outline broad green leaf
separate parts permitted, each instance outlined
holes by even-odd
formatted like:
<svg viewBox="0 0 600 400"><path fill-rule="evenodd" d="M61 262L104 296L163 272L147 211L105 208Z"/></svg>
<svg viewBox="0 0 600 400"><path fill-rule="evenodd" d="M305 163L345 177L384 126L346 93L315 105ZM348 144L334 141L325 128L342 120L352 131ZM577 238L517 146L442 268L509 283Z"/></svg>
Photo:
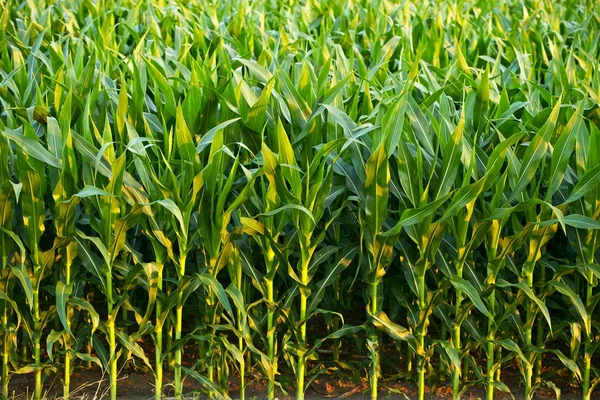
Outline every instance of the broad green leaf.
<svg viewBox="0 0 600 400"><path fill-rule="evenodd" d="M68 315L67 304L68 300L71 295L73 290L73 284L66 285L62 282L58 281L55 288L56 302L57 312L60 320L65 330L70 336L74 337L70 327L70 323Z"/></svg>
<svg viewBox="0 0 600 400"><path fill-rule="evenodd" d="M50 166L60 169L62 166L62 161L47 150L36 140L19 133L10 131L3 131L2 134L9 139L13 141L23 149L28 154L34 158Z"/></svg>
<svg viewBox="0 0 600 400"><path fill-rule="evenodd" d="M210 145L214 138L216 133L223 130L228 126L240 120L239 116L238 118L234 118L226 121L214 127L204 134L200 140L196 148L196 152L201 153L204 149Z"/></svg>
<svg viewBox="0 0 600 400"><path fill-rule="evenodd" d="M388 163L388 156L385 150L385 146L382 144L372 153L367 162L366 167L366 180L364 184L365 202L365 216L370 233L373 237L379 233L388 213L387 209L389 189L388 184L390 179L390 175Z"/></svg>
<svg viewBox="0 0 600 400"><path fill-rule="evenodd" d="M471 300L477 309L485 316L489 319L494 319L481 299L479 294L472 284L468 281L462 278L457 276L450 277L450 281L455 288L459 292L467 295Z"/></svg>
<svg viewBox="0 0 600 400"><path fill-rule="evenodd" d="M550 115L542 127L532 139L522 157L524 161L518 174L518 178L513 188L513 192L509 200L510 201L518 197L529 183L535 174L542 159L546 153L550 138L554 132L559 114L561 103L561 99L559 99L554 106Z"/></svg>
<svg viewBox="0 0 600 400"><path fill-rule="evenodd" d="M570 203L580 198L588 193L592 190L596 188L600 182L600 164L599 164L584 174L577 183L565 201L564 204Z"/></svg>
<svg viewBox="0 0 600 400"><path fill-rule="evenodd" d="M506 349L512 352L518 354L519 358L525 365L530 366L531 364L528 359L527 359L519 346L512 340L507 338L508 339L501 339L492 341L497 345L501 346Z"/></svg>
<svg viewBox="0 0 600 400"><path fill-rule="evenodd" d="M12 300L4 291L0 290L0 300L2 300L8 303L11 307L15 313L17 317L17 320L16 329L20 329L19 328L21 324L22 317L18 307L15 301Z"/></svg>
<svg viewBox="0 0 600 400"><path fill-rule="evenodd" d="M276 209L268 212L261 213L258 215L265 216L273 216L285 211L292 210L296 210L301 212L308 216L312 222L316 223L314 217L310 211L303 206L295 204L287 204Z"/></svg>
<svg viewBox="0 0 600 400"><path fill-rule="evenodd" d="M222 389L213 382L207 377L201 375L197 372L195 370L184 367L181 368L191 377L210 392L214 399L225 400L229 398L222 390Z"/></svg>
<svg viewBox="0 0 600 400"><path fill-rule="evenodd" d="M583 125L583 120L581 114L582 103L574 113L559 137L553 149L550 171L549 184L545 199L548 201L558 189L563 180L570 157L574 148L575 141L579 131Z"/></svg>
<svg viewBox="0 0 600 400"><path fill-rule="evenodd" d="M523 282L514 283L510 283L501 279L496 282L497 287L515 287L522 291L527 296L533 301L534 301L544 316L548 324L549 329L552 333L552 323L549 311L545 303L540 299L536 296L532 289Z"/></svg>
<svg viewBox="0 0 600 400"><path fill-rule="evenodd" d="M407 341L411 341L415 339L413 335L405 328L391 321L387 315L382 311L376 315L372 315L374 325L385 332L393 338L397 340Z"/></svg>
<svg viewBox="0 0 600 400"><path fill-rule="evenodd" d="M465 123L464 118L461 118L452 136L444 148L442 153L443 157L443 162L436 194L435 197L436 200L446 195L450 190L454 184L455 178L458 173L460 165L460 158L462 150L462 140Z"/></svg>
<svg viewBox="0 0 600 400"><path fill-rule="evenodd" d="M591 335L591 327L590 322L587 311L582 301L578 295L568 286L564 283L560 281L556 280L552 280L547 283L553 287L559 292L568 298L574 306L582 320L585 331L587 335Z"/></svg>
<svg viewBox="0 0 600 400"><path fill-rule="evenodd" d="M325 272L323 279L316 283L315 287L312 291L307 308L309 313L316 309L319 303L323 298L326 288L331 285L341 272L343 270L349 266L355 256L358 252L359 248L357 246L343 249L340 253L340 259L334 264L329 267Z"/></svg>

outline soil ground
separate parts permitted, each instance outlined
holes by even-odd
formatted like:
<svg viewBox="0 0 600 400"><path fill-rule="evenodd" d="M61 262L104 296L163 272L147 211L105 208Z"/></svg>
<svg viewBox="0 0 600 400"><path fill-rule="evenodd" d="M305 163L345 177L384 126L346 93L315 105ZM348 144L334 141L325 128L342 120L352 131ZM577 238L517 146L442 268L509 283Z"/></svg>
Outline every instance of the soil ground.
<svg viewBox="0 0 600 400"><path fill-rule="evenodd" d="M332 348L324 348L318 352L320 361L327 369L312 382L305 397L313 400L336 399L370 399L367 369L368 359L364 343L366 339L361 331L356 340L344 340L344 350L340 354L341 364L333 363ZM416 364L414 360L412 374L407 374L406 369L407 362L394 344L389 341L381 347L381 378L379 384L379 399L417 399ZM552 377L552 382L543 383L536 393L535 400L548 400L552 399L569 400L581 399L581 386L575 383L571 373L552 354L543 354L543 376ZM145 371L137 364L129 360L119 375L118 397L122 399L143 400L154 398L154 377L150 371ZM97 370L84 369L80 367L71 377L71 400L95 400L108 398L108 377ZM517 363L515 359L505 363L502 372L502 381L513 394L496 391L495 400L523 399L523 387L520 380ZM13 375L8 386L12 394L10 400L31 400L34 384L34 374L23 375ZM267 384L258 370L250 370L246 376L246 399L258 400L267 398ZM294 377L290 370L286 368L284 359L280 359L279 379L287 393L278 390L276 394L279 399L295 399ZM436 387L426 387L426 399L452 399L452 382L438 381ZM52 400L60 400L62 396L62 384L60 376L52 375L45 379L45 397ZM469 400L486 399L485 386L470 384L466 378L462 386L468 386L461 398ZM239 398L240 382L236 369L230 366L228 394L233 399ZM200 391L201 387L189 376L184 382L184 392L190 394L189 399L207 399ZM190 344L185 344L183 365L191 369L197 362L198 348ZM172 372L167 371L165 366L163 385L163 393L166 399L173 397ZM326 336L324 321L317 319L308 329L316 337ZM155 357L153 344L148 341L139 341L150 361ZM485 369L485 355L472 352L474 359ZM352 315L346 319L357 326L365 317L361 315ZM600 385L592 396L592 400L600 400ZM436 355L432 360L432 366L437 372L439 360ZM469 380L475 380L475 373L470 373ZM593 363L598 363L600 359L594 358Z"/></svg>
<svg viewBox="0 0 600 400"><path fill-rule="evenodd" d="M369 399L370 395L366 377L346 376L338 371L321 374L311 385L306 395L307 399L321 400L326 399ZM99 371L87 370L75 371L71 379L72 399L91 400L106 398L108 393L107 376L103 376ZM153 399L154 379L152 374L136 371L122 372L118 385L119 398L135 400ZM384 399L415 399L417 395L417 386L415 382L385 377L380 382L379 398ZM542 388L537 391L536 398L540 400L559 398L564 400L581 399L580 388L569 384L566 380L554 379L560 393L559 397L554 389ZM11 400L30 399L34 383L32 375L14 375L10 382ZM58 376L48 376L45 382L45 398L57 400L62 398L62 384ZM257 378L258 374L246 389L246 399L266 399L266 382ZM452 399L452 388L445 382L432 389L427 387L426 399ZM523 389L513 370L507 370L504 380L513 393L515 399L521 399ZM462 398L472 400L485 398L485 388L475 385L467 389ZM191 395L200 388L191 378L187 378L184 383L185 390L193 399L204 399L208 397L201 394ZM233 398L239 398L239 377L235 375L230 378L229 395ZM172 374L167 372L164 379L164 393L167 399L172 396ZM276 396L280 399L294 398L293 387L287 386L287 395L279 391ZM496 391L496 399L501 400L513 398L508 394ZM592 397L600 400L600 393ZM287 380L293 382L293 377L289 376ZM247 376L251 381L254 376Z"/></svg>

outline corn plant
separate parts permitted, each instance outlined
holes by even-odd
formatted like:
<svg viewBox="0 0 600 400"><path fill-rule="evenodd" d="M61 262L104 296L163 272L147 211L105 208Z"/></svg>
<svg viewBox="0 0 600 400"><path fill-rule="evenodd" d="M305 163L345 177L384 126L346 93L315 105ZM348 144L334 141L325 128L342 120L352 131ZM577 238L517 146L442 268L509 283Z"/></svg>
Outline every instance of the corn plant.
<svg viewBox="0 0 600 400"><path fill-rule="evenodd" d="M56 289L56 306L58 315L64 331L52 331L47 340L47 347L49 356L53 354L52 350L56 341L60 342L64 350L58 351L64 355L63 396L68 399L70 392L70 377L72 373L73 359L78 358L100 364L98 358L80 351L83 344L81 334L77 338L73 332L73 327L77 321L75 310L88 312L93 322L91 329L87 332L91 337L99 325L99 316L91 304L82 298L83 285L73 285L74 267L78 254L77 242L74 238L76 233L75 228L76 208L80 201L93 193L93 190L76 192L76 185L78 174L75 158L72 138L69 129L65 130L64 141L55 119L49 119L48 132L56 136L56 144L63 143L63 148L55 147L53 151L62 153L64 162L60 175L54 186L53 195L55 206L55 216L54 221L58 238L69 239L59 250L63 266L64 282L57 282Z"/></svg>
<svg viewBox="0 0 600 400"><path fill-rule="evenodd" d="M34 394L36 398L42 398L42 375L43 369L41 355L41 338L43 326L42 312L40 305L39 293L42 279L46 273L45 269L46 265L40 246L41 237L45 229L45 222L46 204L42 196L46 193L45 165L39 160L31 158L25 150L21 150L18 154L18 161L19 180L23 183L22 200L23 225L27 233L26 244L28 246L31 264L31 272L27 271L24 264L19 265L22 267L19 272L30 304L32 325L32 335L35 376L35 390ZM34 140L35 136L32 125L25 123L22 136Z"/></svg>
<svg viewBox="0 0 600 400"><path fill-rule="evenodd" d="M582 275L585 280L583 287L584 294L580 297L567 286L554 281L552 285L572 302L578 310L580 320L584 335L583 374L583 399L591 399L591 390L595 384L591 377L591 361L594 351L594 335L591 315L595 308L593 289L599 276L595 255L598 248L597 230L600 226L597 222L599 212L591 205L596 201L598 188L596 182L600 173L598 154L590 150L585 154L585 147L576 145L576 149L583 164L578 162L576 170L580 176L577 182L564 201L575 213L569 223L574 231L572 245L577 254L577 272ZM581 140L585 140L585 127L582 123L578 108L573 115L569 124L571 131L562 134L569 134L569 141L571 146ZM595 125L590 125L589 137L590 147L600 140L600 133Z"/></svg>
<svg viewBox="0 0 600 400"><path fill-rule="evenodd" d="M15 301L11 299L11 284L14 280L14 276L10 269L10 263L15 253L15 250L20 248L21 263L25 255L24 247L20 239L11 230L13 220L15 203L21 187L13 185L10 176L10 172L8 166L8 143L3 137L0 141L0 146L4 147L2 152L3 158L3 166L1 170L2 174L2 211L0 215L2 215L1 247L2 255L2 285L0 289L0 296L2 299L2 324L3 336L2 349L3 353L2 360L2 395L7 398L9 394L9 389L8 385L10 377L10 357L15 354L15 350L14 345L17 331L20 327L21 317L19 309ZM13 318L13 313L18 319L15 325Z"/></svg>
<svg viewBox="0 0 600 400"><path fill-rule="evenodd" d="M373 400L400 381L414 384L418 399L442 385L457 399L482 386L490 400L499 392L531 400L544 388L591 400L600 381L598 354L600 126L599 12L592 1L430 0L424 2L235 0L179 2L171 0L42 1L0 0L0 318L2 398L11 396L15 374L31 375L33 398L44 398L54 375L60 379L63 398L73 398L73 377L80 368L107 375L107 392L113 400L119 392L119 378L130 369L153 375L155 400L170 394L182 399L191 379L208 397L223 398L248 395L257 381L266 382L263 395L270 399L294 393L298 399L310 397L316 378L357 380L365 373ZM402 355L398 362L384 356L392 349ZM515 367L523 387L507 377Z"/></svg>
<svg viewBox="0 0 600 400"><path fill-rule="evenodd" d="M275 398L276 377L278 368L276 325L277 317L276 301L277 297L275 282L277 271L280 266L280 258L275 255L281 253L280 244L278 243L281 230L285 220L283 214L268 215L273 211L277 210L281 202L274 185L266 182L265 174L258 178L262 196L258 195L255 187L250 200L260 213L257 218L245 217L239 218L245 232L256 241L257 247L261 250L264 264L264 272L258 270L248 258L248 254L243 251L241 255L254 285L259 290L266 307L266 332L261 332L266 337L266 355L258 354L262 361L260 364L268 382L267 396L271 399ZM244 209L248 210L245 205Z"/></svg>

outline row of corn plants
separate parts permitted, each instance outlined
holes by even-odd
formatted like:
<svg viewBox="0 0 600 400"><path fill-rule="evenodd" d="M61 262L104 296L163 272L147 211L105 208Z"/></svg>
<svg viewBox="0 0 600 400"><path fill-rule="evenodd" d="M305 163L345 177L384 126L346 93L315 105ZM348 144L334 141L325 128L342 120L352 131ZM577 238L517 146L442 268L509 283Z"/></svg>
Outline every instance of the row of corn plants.
<svg viewBox="0 0 600 400"><path fill-rule="evenodd" d="M63 398L73 397L71 379L76 370L92 369L107 376L107 395L116 400L121 376L134 369L153 375L156 400L168 394L182 399L190 381L212 398L243 397L255 379L266 383L264 397L309 397L311 385L319 376L362 376L373 400L396 381L414 382L419 400L439 385L449 385L456 400L475 386L483 387L489 400L499 391L532 400L539 389L571 390L590 400L600 379L600 322L598 281L600 273L600 12L594 1L431 0L422 2L229 0L182 3L172 0L0 1L0 309L1 397L11 396L13 375L31 375L35 399L45 398L52 377L60 377ZM520 383L506 383L506 370L520 377ZM234 379L240 390L229 390Z"/></svg>

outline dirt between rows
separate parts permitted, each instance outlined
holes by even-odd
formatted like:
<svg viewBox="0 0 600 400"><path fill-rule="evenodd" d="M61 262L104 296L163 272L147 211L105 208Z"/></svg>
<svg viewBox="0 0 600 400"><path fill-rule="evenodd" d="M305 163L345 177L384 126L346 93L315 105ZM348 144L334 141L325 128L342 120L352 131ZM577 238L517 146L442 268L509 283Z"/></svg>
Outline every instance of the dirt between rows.
<svg viewBox="0 0 600 400"><path fill-rule="evenodd" d="M310 386L306 394L306 399L370 399L370 394L366 373L362 379L335 372L320 375ZM81 370L74 373L71 378L71 399L92 400L108 398L108 377L99 371L91 370ZM120 373L118 385L118 397L124 399L139 400L154 399L154 376L149 373L131 371ZM417 399L417 382L392 380L382 378L380 382L379 399ZM551 387L540 388L536 394L536 400L557 399L568 400L581 398L580 388L561 381L556 389L560 391L560 395ZM31 399L34 385L34 375L14 375L9 385L11 395L8 399ZM266 381L258 376L249 375L246 378L249 383L246 389L246 399L263 399L267 397ZM59 377L55 375L47 377L45 384L45 398L57 400L62 399L62 383ZM426 399L452 399L452 390L447 381L432 389L426 388ZM202 388L189 376L184 382L184 389L190 399L205 399L209 397L198 391ZM511 390L515 399L522 399L523 387L511 371L507 371L508 375L504 381ZM485 388L475 385L467 389L462 398L472 400L485 399ZM228 395L234 399L239 398L239 376L231 373ZM163 392L166 399L173 397L172 373L165 371ZM279 389L276 394L279 399L294 399L294 388L288 385L286 395ZM514 398L509 394L496 391L496 399L501 400ZM591 397L600 400L600 393ZM287 381L293 382L291 375Z"/></svg>

